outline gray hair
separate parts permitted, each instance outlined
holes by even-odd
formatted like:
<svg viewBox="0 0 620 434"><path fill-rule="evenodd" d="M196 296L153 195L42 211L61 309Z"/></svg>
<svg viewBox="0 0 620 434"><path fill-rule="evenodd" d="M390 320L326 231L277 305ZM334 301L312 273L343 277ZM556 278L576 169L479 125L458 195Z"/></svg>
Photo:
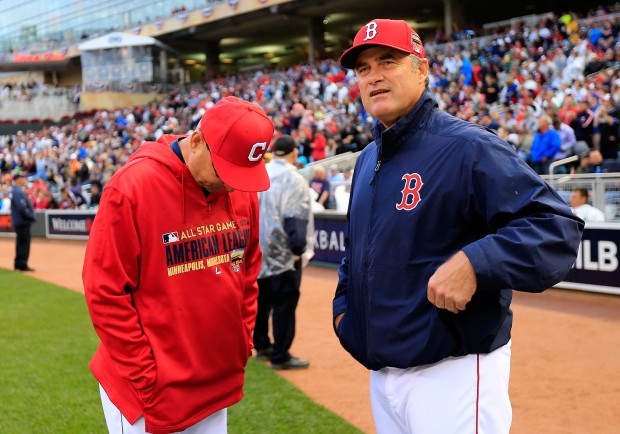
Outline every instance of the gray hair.
<svg viewBox="0 0 620 434"><path fill-rule="evenodd" d="M413 54L410 54L409 57L411 59L414 72L418 70L422 61L419 57ZM430 82L428 75L425 81L425 87L428 87Z"/></svg>
<svg viewBox="0 0 620 434"><path fill-rule="evenodd" d="M554 126L552 118L548 115L547 114L543 114L539 117L539 121L545 121L550 126Z"/></svg>

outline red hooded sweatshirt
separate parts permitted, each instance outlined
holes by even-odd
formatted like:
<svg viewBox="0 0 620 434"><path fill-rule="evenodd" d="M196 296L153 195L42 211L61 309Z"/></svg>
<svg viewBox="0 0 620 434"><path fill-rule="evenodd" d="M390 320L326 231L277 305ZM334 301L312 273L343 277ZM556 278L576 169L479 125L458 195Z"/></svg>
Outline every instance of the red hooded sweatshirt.
<svg viewBox="0 0 620 434"><path fill-rule="evenodd" d="M259 221L257 193L223 191L206 195L186 167L168 145L180 136L163 136L156 142L146 142L110 180L105 188L87 246L83 271L86 300L95 330L102 341L90 364L91 370L112 401L132 424L144 414L147 432L158 434L181 431L214 413L241 401L245 367L251 352L258 289L256 279L262 262L258 239Z"/></svg>

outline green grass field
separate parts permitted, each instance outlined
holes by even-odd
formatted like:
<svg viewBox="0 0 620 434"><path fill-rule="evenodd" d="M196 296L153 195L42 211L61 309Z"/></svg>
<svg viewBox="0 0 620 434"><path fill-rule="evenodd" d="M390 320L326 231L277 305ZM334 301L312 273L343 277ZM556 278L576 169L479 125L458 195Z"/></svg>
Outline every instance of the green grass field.
<svg viewBox="0 0 620 434"><path fill-rule="evenodd" d="M61 434L106 434L106 429L100 403L97 384L88 369L88 363L98 343L82 295L64 288L39 281L23 274L0 269L0 434L46 433ZM301 392L262 363L252 359L248 365L244 401L228 409L229 433L249 434L294 433L361 433L357 429L323 407L313 402Z"/></svg>

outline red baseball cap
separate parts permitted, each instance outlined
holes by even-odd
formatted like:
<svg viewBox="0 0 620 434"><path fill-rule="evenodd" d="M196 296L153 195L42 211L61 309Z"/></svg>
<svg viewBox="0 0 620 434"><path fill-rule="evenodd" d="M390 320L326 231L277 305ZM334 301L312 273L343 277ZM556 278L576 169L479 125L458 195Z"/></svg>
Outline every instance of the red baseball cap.
<svg viewBox="0 0 620 434"><path fill-rule="evenodd" d="M253 192L268 190L270 183L263 158L272 139L274 128L273 124L260 106L235 97L230 96L224 98L207 110L202 117L199 128L210 149L213 164L218 175L223 182L235 190Z"/></svg>
<svg viewBox="0 0 620 434"><path fill-rule="evenodd" d="M354 69L357 58L360 52L368 47L376 45L390 47L421 58L425 58L425 51L419 35L412 29L406 21L402 20L374 19L362 27L357 33L354 39L352 47L346 50L340 58L340 63L344 68Z"/></svg>

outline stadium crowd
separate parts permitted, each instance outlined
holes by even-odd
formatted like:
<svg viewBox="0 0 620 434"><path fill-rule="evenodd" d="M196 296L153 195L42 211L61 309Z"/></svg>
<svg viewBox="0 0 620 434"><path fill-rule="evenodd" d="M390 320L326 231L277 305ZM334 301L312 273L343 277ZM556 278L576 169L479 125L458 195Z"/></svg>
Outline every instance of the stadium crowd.
<svg viewBox="0 0 620 434"><path fill-rule="evenodd" d="M496 37L485 44L467 40L444 44L441 49L426 50L432 70L430 85L441 109L461 118L497 131L540 174L548 173L551 162L576 154L580 161L564 170L584 172L615 169L618 157L618 108L620 103L620 4L600 7L581 17L574 13L546 17L534 24L516 22L496 31ZM301 144L299 167L345 152L362 150L372 139L370 128L373 121L362 107L354 72L345 70L333 58L319 62L224 76L173 91L163 101L138 107L96 111L92 116L0 138L0 197L4 207L14 172L26 172L31 183L30 196L37 209L55 208L66 209L96 207L102 190L110 177L145 140L154 139L165 133L182 134L195 127L203 112L224 96L232 95L260 104L275 123L276 135L290 134Z"/></svg>

